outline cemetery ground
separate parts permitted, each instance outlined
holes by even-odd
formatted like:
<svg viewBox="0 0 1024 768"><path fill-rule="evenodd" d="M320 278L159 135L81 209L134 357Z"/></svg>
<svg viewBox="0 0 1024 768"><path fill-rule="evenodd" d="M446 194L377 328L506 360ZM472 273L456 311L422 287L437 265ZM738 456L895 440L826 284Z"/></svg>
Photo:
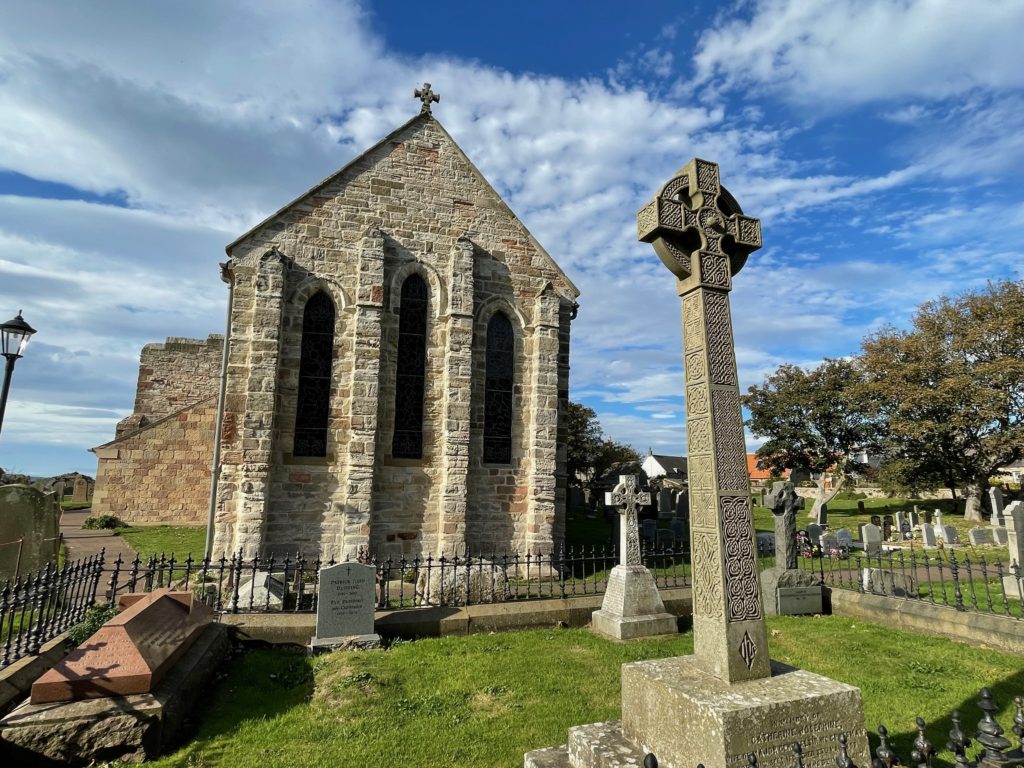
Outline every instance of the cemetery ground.
<svg viewBox="0 0 1024 768"><path fill-rule="evenodd" d="M193 766L281 767L386 764L417 766L521 766L524 751L564 741L569 726L618 718L621 663L692 653L692 633L619 644L578 629L547 629L394 642L388 650L335 652L311 658L298 649L257 649L236 657L195 718L193 740L151 765L167 768ZM950 728L949 711L959 709L973 729L978 689L987 684L1001 710L997 717L1006 724L1012 717L1012 699L1024 690L1024 670L1018 657L837 616L825 617L774 617L769 619L772 658L861 687L869 730L884 722L899 753L908 754L916 734L913 718L920 713L928 724L927 733L936 745L944 745ZM950 753L940 753L940 760L952 764Z"/></svg>

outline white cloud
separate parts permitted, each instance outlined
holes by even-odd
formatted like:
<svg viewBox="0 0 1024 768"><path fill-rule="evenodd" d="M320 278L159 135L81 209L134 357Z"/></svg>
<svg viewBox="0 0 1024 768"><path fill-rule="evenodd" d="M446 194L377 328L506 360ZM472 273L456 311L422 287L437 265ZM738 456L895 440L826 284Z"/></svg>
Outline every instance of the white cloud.
<svg viewBox="0 0 1024 768"><path fill-rule="evenodd" d="M1020 88L1024 82L1019 40L1024 29L1024 3L983 0L967 3L957 0L836 0L832 2L807 2L803 0L758 0L750 12L703 32L694 59L700 81L732 87L755 87L803 105L847 104L898 98L946 98L981 89Z"/></svg>

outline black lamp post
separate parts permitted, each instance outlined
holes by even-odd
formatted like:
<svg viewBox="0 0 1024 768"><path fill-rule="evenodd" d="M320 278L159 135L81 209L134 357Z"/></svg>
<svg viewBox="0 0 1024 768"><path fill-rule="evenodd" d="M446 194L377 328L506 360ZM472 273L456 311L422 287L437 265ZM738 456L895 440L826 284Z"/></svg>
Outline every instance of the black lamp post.
<svg viewBox="0 0 1024 768"><path fill-rule="evenodd" d="M36 331L25 322L19 309L18 315L0 326L0 352L6 360L6 364L2 392L0 396L0 429L2 429L3 420L6 408L9 390L15 362L23 355L30 338Z"/></svg>

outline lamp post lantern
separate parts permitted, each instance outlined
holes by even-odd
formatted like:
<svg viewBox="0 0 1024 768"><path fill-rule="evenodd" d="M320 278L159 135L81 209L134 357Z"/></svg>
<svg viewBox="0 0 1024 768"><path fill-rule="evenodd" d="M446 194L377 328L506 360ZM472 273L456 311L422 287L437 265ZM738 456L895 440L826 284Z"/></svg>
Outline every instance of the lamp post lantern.
<svg viewBox="0 0 1024 768"><path fill-rule="evenodd" d="M2 389L0 396L0 430L3 422L13 370L16 360L23 356L29 340L36 331L29 324L25 322L19 309L18 315L0 326L0 352L6 360L6 364Z"/></svg>

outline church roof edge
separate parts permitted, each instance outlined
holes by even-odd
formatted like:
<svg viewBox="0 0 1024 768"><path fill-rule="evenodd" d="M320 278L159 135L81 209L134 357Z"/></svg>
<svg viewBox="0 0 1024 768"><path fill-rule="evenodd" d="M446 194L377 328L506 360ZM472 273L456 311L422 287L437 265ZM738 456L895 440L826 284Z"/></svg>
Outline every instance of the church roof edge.
<svg viewBox="0 0 1024 768"><path fill-rule="evenodd" d="M304 192L281 207L225 246L225 251L230 258L233 249L256 232L273 221L306 198L316 193L348 171L365 157L419 121L433 121L462 157L472 171L494 195L496 199L503 209L523 230L530 241L537 250L550 261L571 292L570 298L574 300L581 294L578 288L509 206L437 118L431 112L420 112L356 156L343 166Z"/></svg>

